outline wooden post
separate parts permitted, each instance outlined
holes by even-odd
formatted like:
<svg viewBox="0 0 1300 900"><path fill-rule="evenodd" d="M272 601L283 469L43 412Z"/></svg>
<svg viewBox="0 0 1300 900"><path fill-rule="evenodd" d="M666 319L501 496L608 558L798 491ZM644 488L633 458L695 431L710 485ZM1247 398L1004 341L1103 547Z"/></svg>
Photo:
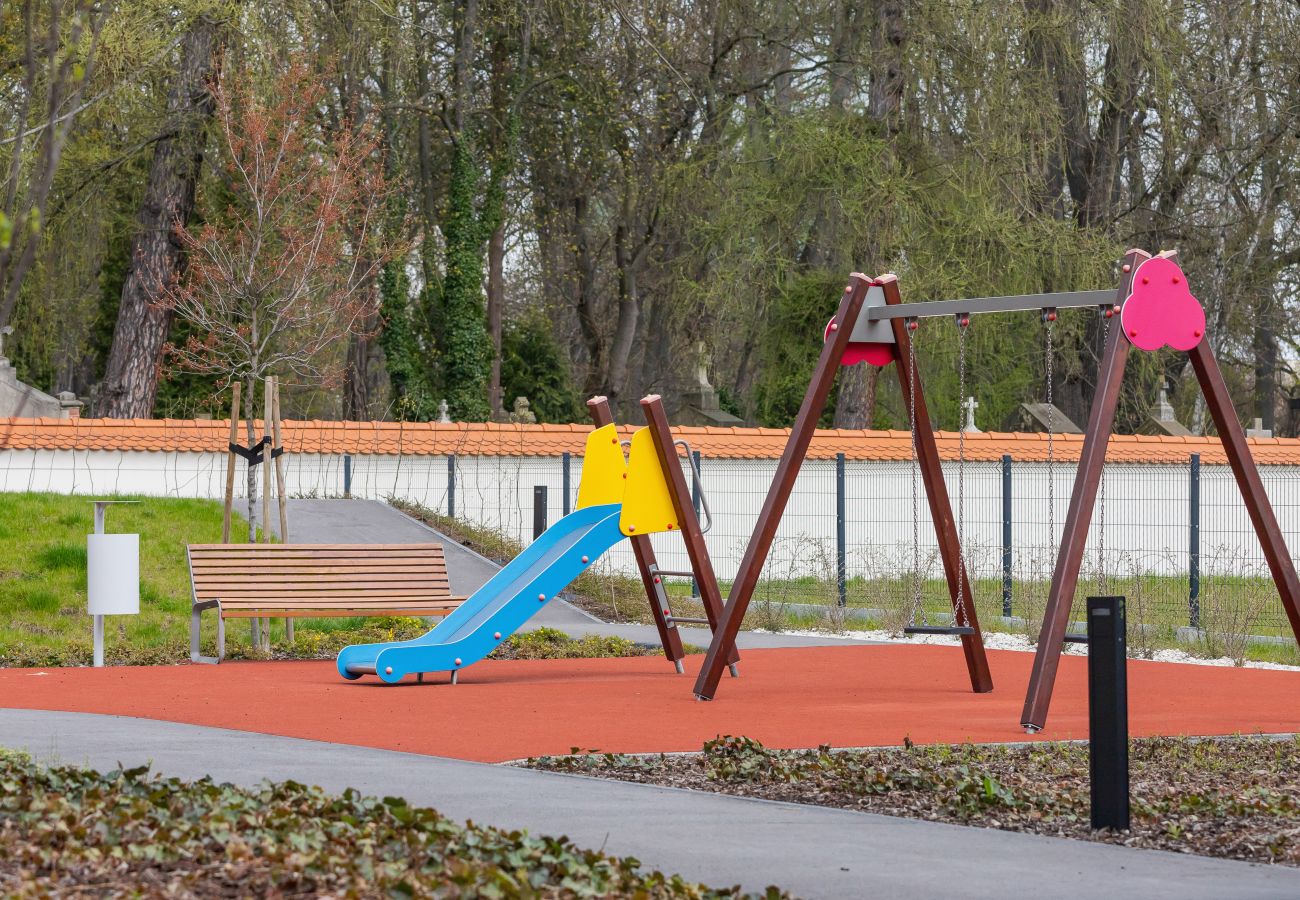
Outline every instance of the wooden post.
<svg viewBox="0 0 1300 900"><path fill-rule="evenodd" d="M1235 411L1227 388L1208 341L1204 338L1189 355L1248 512L1296 638L1300 643L1300 585L1295 568Z"/></svg>
<svg viewBox="0 0 1300 900"><path fill-rule="evenodd" d="M281 543L289 543L289 536L287 525L287 503L285 493L285 477L283 456L271 452L268 456L268 464L273 463L275 468L275 475ZM272 440L271 451L282 451L282 445L280 382L278 376L273 378L272 407ZM286 641L293 642L295 638L295 623L293 617L285 617Z"/></svg>
<svg viewBox="0 0 1300 900"><path fill-rule="evenodd" d="M844 290L834 321L836 328L833 339L825 342L791 432L744 555L694 689L697 698L710 701L715 695L778 527L817 424L823 411L842 358L870 287L879 282L855 272Z"/></svg>
<svg viewBox="0 0 1300 900"><path fill-rule="evenodd" d="M285 494L285 484L286 478L284 469L281 412L280 382L277 375L274 379L273 394L273 413L272 448L276 453L274 461L280 530L280 542L289 543L289 535L287 523L287 502Z"/></svg>
<svg viewBox="0 0 1300 900"><path fill-rule="evenodd" d="M232 515L235 477L236 473L236 453L228 448L226 487L225 487L222 543L229 543L231 535ZM241 411L241 383L236 379L232 385L232 401L229 436L229 444L236 444L239 438L238 429Z"/></svg>
<svg viewBox="0 0 1300 900"><path fill-rule="evenodd" d="M716 631L722 612L723 605L716 577L687 483L683 473L660 395L650 395L640 401L660 463L667 477L671 498L710 628ZM739 659L738 651L733 645L728 656L728 663L734 665Z"/></svg>
<svg viewBox="0 0 1300 900"><path fill-rule="evenodd" d="M271 506L271 496L273 488L270 446L263 439L261 450L262 464L263 499L262 497L263 528L262 543L270 543L272 538L271 520L270 516ZM263 404L263 434L264 438L270 435L273 409L273 376L268 375L264 379ZM263 649L269 651L271 640L270 616L263 619L262 637Z"/></svg>
<svg viewBox="0 0 1300 900"><path fill-rule="evenodd" d="M1068 627L1071 608L1104 463L1106 449L1112 429L1125 366L1131 346L1118 321L1111 324L1068 509L1037 646L1021 720L1022 726L1032 732L1044 728L1060 658L1062 643ZM1124 257L1124 269L1114 303L1119 306L1127 297L1134 272L1140 263L1151 257L1142 250L1129 250Z"/></svg>
<svg viewBox="0 0 1300 900"><path fill-rule="evenodd" d="M969 575L965 568L958 534L919 374L915 376L915 397L911 398L913 373L909 373L910 341L905 319L891 319L891 324L895 340L895 369L900 384L904 406L915 411L914 422L917 462L923 482L953 608L954 624L974 628L973 633L960 636L973 691L977 693L991 692L993 686ZM887 305L897 305L902 303L896 278L881 284ZM959 576L964 586L963 597L964 616L958 604Z"/></svg>
<svg viewBox="0 0 1300 900"><path fill-rule="evenodd" d="M678 671L682 671L681 660L686 656L678 630L669 624L657 595L652 567L657 567L657 561L648 535L637 535L629 538L652 612L653 618L667 659L675 664ZM613 423L612 412L606 397L596 396L587 401L588 412L596 428Z"/></svg>
<svg viewBox="0 0 1300 900"><path fill-rule="evenodd" d="M263 468L263 543L269 543L272 537L270 523L271 498L273 487L271 457L269 446L264 439L261 451L263 460L262 464ZM263 437L269 437L271 433L271 422L274 404L273 399L273 377L268 375L264 380L263 417Z"/></svg>

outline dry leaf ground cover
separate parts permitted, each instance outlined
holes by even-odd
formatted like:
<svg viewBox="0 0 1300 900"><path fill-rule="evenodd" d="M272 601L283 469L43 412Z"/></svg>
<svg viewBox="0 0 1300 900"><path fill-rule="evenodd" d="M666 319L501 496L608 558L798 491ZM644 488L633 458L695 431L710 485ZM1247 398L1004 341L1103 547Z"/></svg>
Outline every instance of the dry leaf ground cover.
<svg viewBox="0 0 1300 900"><path fill-rule="evenodd" d="M141 769L100 773L80 768L43 768L22 755L0 750L0 895L7 897L234 897L257 896L520 897L632 896L650 898L718 898L743 896L738 889L715 889L641 868L635 859L613 857L576 847L568 841L455 823L431 809L413 807L398 798L374 799L350 791L338 797L294 782L267 784L253 791L210 782L158 778ZM767 897L785 896L772 888Z"/></svg>
<svg viewBox="0 0 1300 900"><path fill-rule="evenodd" d="M1089 826L1088 746L1082 743L1037 743L1021 745L949 745L834 751L827 747L797 751L773 750L745 737L721 737L705 744L702 753L667 756L631 756L591 751L528 761L534 768L902 816L1269 863L1300 866L1300 736L1283 739L1253 738L1208 739L1162 738L1136 740L1131 743L1132 831L1092 833Z"/></svg>

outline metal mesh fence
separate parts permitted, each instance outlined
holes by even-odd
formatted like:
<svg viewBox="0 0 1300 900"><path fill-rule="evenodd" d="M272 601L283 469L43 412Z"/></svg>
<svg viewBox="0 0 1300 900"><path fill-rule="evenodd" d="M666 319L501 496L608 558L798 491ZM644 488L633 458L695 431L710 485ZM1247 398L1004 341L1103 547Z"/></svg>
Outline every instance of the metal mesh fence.
<svg viewBox="0 0 1300 900"><path fill-rule="evenodd" d="M1203 627L1246 617L1254 634L1289 635L1285 614L1229 468L1192 464L1181 465L1108 464L1089 532L1076 603L1092 592L1128 595L1132 615L1159 628ZM822 613L841 604L890 625L921 618L942 620L950 610L928 503L921 488L913 511L912 474L907 462L845 461L841 480L834 460L808 460L802 467L764 567L755 600L799 611L806 606ZM944 474L954 512L960 521L973 597L984 620L1006 615L1023 626L1033 626L1042 615L1075 474L1074 464L1011 463L995 463L945 464ZM545 522L552 523L573 504L581 474L581 458L569 460L569 504L565 507L563 461L555 458L464 457L456 461L455 516L527 543L535 523L535 486L545 486ZM714 523L705 538L725 593L735 575L772 478L775 460L704 459L700 468ZM1300 541L1300 468L1263 467L1262 476L1289 545ZM663 568L690 568L680 538L670 533L651 537ZM446 474L426 489L399 496L448 512ZM636 562L628 546L618 546L605 558L604 571L634 575Z"/></svg>
<svg viewBox="0 0 1300 900"><path fill-rule="evenodd" d="M1130 617L1165 629L1196 628L1288 637L1289 626L1231 471L1224 465L1201 465L1191 458L1179 465L1108 464L1090 530L1076 603L1093 592L1128 596ZM823 614L843 608L894 626L917 616L942 618L949 611L927 499L919 493L913 514L913 472L908 461L843 461L805 461L764 567L756 601ZM397 498L414 502L527 544L538 518L550 525L574 505L583 467L581 457L289 453L286 457L289 496ZM1007 615L1031 633L1040 620L1077 467L1006 461L943 466L951 502L960 520L973 596L984 621ZM111 451L90 447L74 450L6 450L0 453L0 490L220 498L225 486L225 453ZM775 471L775 459L705 459L700 466L714 521L706 539L725 593L730 587ZM1263 466L1260 473L1289 546L1300 547L1300 466ZM690 568L678 535L662 534L651 538L664 568ZM603 560L604 571L633 575L636 567L629 547L621 545ZM236 486L242 493L245 482L241 464Z"/></svg>

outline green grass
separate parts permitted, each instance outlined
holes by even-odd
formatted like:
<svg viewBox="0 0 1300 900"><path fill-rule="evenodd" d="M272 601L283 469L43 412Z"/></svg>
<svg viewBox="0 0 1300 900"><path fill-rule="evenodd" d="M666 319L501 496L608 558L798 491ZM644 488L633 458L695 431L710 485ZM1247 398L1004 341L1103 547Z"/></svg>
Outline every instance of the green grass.
<svg viewBox="0 0 1300 900"><path fill-rule="evenodd" d="M1130 650L1139 656L1160 649L1174 648L1209 657L1230 657L1300 666L1300 647L1294 642L1272 582L1260 577L1204 577L1200 599L1201 623L1207 634L1197 641L1179 640L1176 630L1188 625L1187 581L1183 576L1108 577L1105 591L1127 597ZM745 622L746 626L770 629L826 627L826 615L798 610L800 606L824 610L834 608L838 599L835 582L810 576L786 579L765 579L757 585ZM1002 583L1000 579L972 579L976 608L984 630L1037 635L1049 587L1046 581L1015 580L1012 586L1012 616L1028 621L1026 625L1002 622ZM882 610L884 615L846 621L845 627L861 629L898 629L912 617L912 580L906 575L896 578L849 578L846 583L846 604L849 608ZM952 610L945 581L935 578L922 583L922 606L933 623ZM1094 577L1081 577L1071 620L1082 621L1086 597L1097 592ZM690 594L690 582L680 579L665 582L675 608ZM1250 636L1283 637L1283 643L1251 642ZM724 599L732 587L728 580L719 584ZM698 609L684 604L683 610Z"/></svg>
<svg viewBox="0 0 1300 900"><path fill-rule="evenodd" d="M90 664L92 656L91 620L86 611L86 534L92 530L92 506L88 498L46 494L0 494L0 657L0 666L35 667ZM202 500L122 497L142 502L112 508L108 515L108 531L140 534L141 596L140 615L109 617L106 630L106 661L110 664L166 664L189 660L190 587L185 544L220 542L223 512L220 503ZM401 617L363 618L298 619L294 643L285 641L282 620L275 620L270 658L332 658L348 644L403 640L421 635L431 626L421 619ZM557 632L547 629L511 638L495 655L505 658L572 658L633 656L656 651L630 642L597 638L573 640ZM227 621L228 658L268 658L251 647L250 630L241 619ZM203 630L204 653L215 654L215 615L206 615Z"/></svg>
<svg viewBox="0 0 1300 900"><path fill-rule="evenodd" d="M25 493L0 495L0 630L0 663L13 654L90 657L91 621L87 613L86 536L93 530L93 507L88 497ZM122 497L114 499L139 499L141 503L111 507L107 517L107 531L140 534L141 615L108 618L106 641L111 655L127 647L145 651L172 651L187 641L190 591L185 554L185 543L220 542L223 510L217 502L187 499Z"/></svg>

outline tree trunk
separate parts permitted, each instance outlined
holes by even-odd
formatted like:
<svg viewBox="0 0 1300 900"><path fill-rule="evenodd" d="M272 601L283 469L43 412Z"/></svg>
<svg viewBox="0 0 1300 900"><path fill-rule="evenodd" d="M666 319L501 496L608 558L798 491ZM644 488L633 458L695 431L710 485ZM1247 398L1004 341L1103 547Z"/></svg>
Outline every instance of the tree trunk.
<svg viewBox="0 0 1300 900"><path fill-rule="evenodd" d="M835 428L848 429L868 429L872 427L876 397L876 391L879 369L867 363L861 363L840 368L840 382L833 424Z"/></svg>
<svg viewBox="0 0 1300 900"><path fill-rule="evenodd" d="M621 224L616 228L615 241L615 253L619 282L617 314L615 330L609 356L608 388L610 402L617 410L628 385L629 364L640 315L640 301L637 273L640 263L640 256L628 246L631 238L625 225Z"/></svg>
<svg viewBox="0 0 1300 900"><path fill-rule="evenodd" d="M489 381L489 399L492 418L498 421L506 421L501 380L502 319L505 289L504 284L505 226L503 222L496 228L490 239L488 249L487 306L488 329L493 353Z"/></svg>
<svg viewBox="0 0 1300 900"><path fill-rule="evenodd" d="M578 193L573 197L574 241L571 250L573 256L575 305L580 331L587 356L587 373L584 383L584 392L589 395L608 393L608 371L606 363L606 350L596 288L596 263L591 244L588 200L584 194Z"/></svg>
<svg viewBox="0 0 1300 900"><path fill-rule="evenodd" d="M369 336L373 331L373 321L368 321L364 324L365 334L350 334L344 381L342 417L346 420L358 421L370 418L370 385L371 381L370 366L372 342Z"/></svg>
<svg viewBox="0 0 1300 900"><path fill-rule="evenodd" d="M153 414L163 347L169 335L173 317L171 312L157 305L164 287L182 276L184 265L183 249L173 230L176 224L188 224L194 205L196 187L202 162L206 125L214 107L209 88L219 50L222 26L212 18L200 17L191 25L182 44L181 59L168 96L169 135L157 142L138 222L105 376L94 412L97 416L115 418L147 418Z"/></svg>
<svg viewBox="0 0 1300 900"><path fill-rule="evenodd" d="M869 116L879 125L882 134L893 135L898 129L898 117L905 80L903 74L903 45L906 35L902 4L896 0L875 0L871 24L871 60ZM864 363L842 368L833 420L834 428L867 429L873 425L879 369ZM852 86L849 71L863 38L862 12L846 2L838 13L839 20L835 54L842 61L831 67L831 112L844 115ZM879 260L881 249L873 246L871 256Z"/></svg>

